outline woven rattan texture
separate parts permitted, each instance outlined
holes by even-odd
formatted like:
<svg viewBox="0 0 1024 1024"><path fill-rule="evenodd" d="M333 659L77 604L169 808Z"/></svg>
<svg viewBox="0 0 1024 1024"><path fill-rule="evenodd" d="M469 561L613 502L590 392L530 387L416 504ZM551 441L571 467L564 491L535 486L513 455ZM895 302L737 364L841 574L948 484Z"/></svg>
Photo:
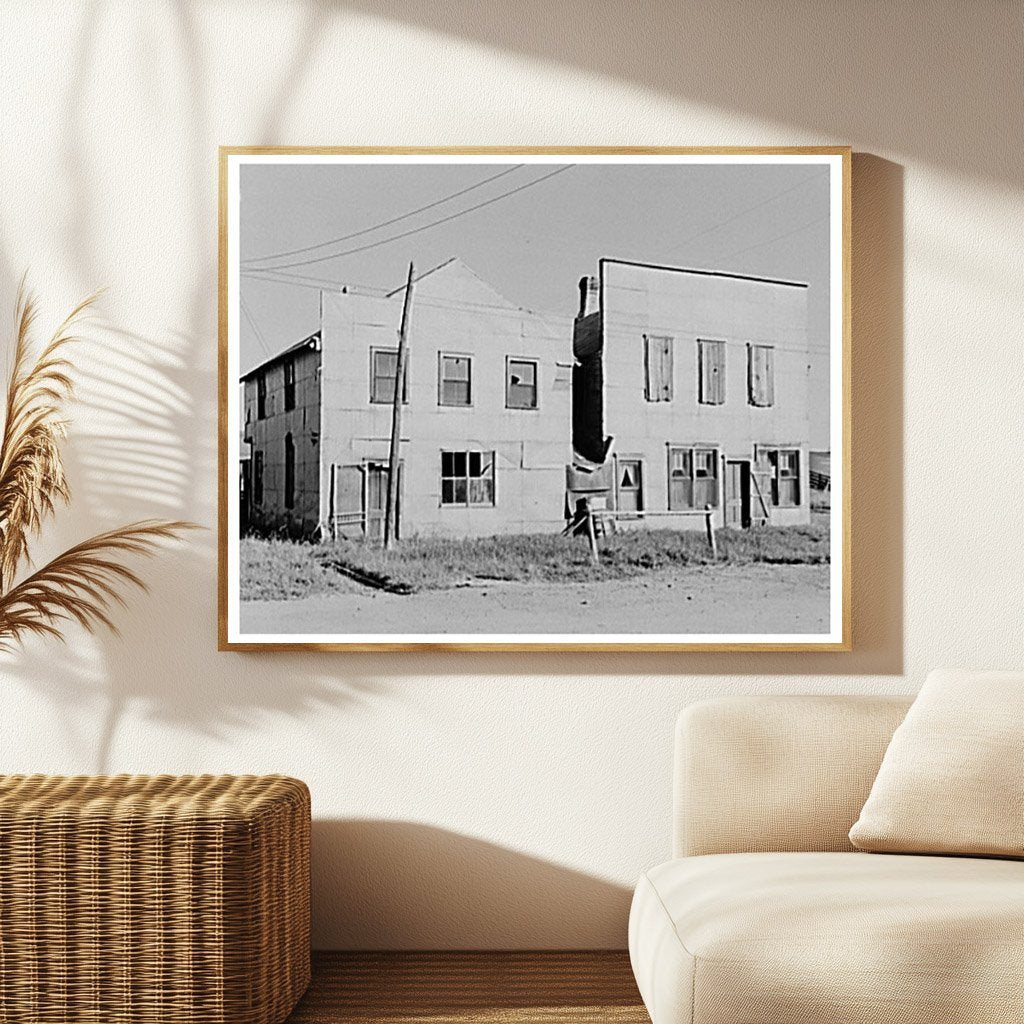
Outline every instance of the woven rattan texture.
<svg viewBox="0 0 1024 1024"><path fill-rule="evenodd" d="M282 776L151 776L72 777L0 776L0 1023L9 1024L275 1024L284 1020L308 985L310 974L310 801L305 784Z"/></svg>

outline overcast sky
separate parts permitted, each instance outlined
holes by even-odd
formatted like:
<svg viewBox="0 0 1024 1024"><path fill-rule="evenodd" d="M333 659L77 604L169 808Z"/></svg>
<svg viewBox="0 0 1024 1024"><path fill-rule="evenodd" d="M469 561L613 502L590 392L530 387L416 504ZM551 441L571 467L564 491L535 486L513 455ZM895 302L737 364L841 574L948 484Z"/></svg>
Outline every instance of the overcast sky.
<svg viewBox="0 0 1024 1024"><path fill-rule="evenodd" d="M352 236L329 246L261 262L259 266L278 266L316 259L275 272L303 276L304 282L284 283L243 275L240 365L244 371L318 328L318 282L392 288L402 285L410 259L423 271L457 255L511 302L528 308L574 315L580 276L596 273L598 258L612 257L797 280L810 284L810 346L821 349L828 346L828 173L826 167L802 165L645 165L529 164L508 165L241 165L240 249L243 261ZM394 241L383 241L492 200L490 205ZM387 226L374 227L466 189L465 194ZM567 169L501 200L496 198L561 168ZM480 188L470 187L501 174Z"/></svg>

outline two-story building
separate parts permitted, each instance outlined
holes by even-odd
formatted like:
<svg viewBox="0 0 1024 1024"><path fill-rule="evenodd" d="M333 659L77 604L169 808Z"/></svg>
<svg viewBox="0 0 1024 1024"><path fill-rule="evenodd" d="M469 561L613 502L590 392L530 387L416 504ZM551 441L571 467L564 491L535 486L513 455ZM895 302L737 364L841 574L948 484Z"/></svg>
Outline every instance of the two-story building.
<svg viewBox="0 0 1024 1024"><path fill-rule="evenodd" d="M414 289L400 447L399 534L474 536L558 530L581 494L650 525L701 527L700 511L714 509L720 526L799 525L810 520L809 386L811 366L807 332L807 287L801 283L609 259L599 261L599 275L582 279L576 320L528 312L508 301L456 258L419 277ZM383 525L403 288L388 295L344 288L321 293L321 329L244 375L245 440L250 448L247 496L249 522L257 529L304 535L381 535Z"/></svg>
<svg viewBox="0 0 1024 1024"><path fill-rule="evenodd" d="M700 516L664 514L715 508L721 525L740 527L761 523L788 525L807 523L810 519L808 394L810 365L807 329L807 286L801 283L603 258L597 276L580 282L580 305L574 328L573 444L578 464L593 470L589 489L584 474L576 474L575 485L596 494L620 512L657 513L649 525L703 526Z"/></svg>
<svg viewBox="0 0 1024 1024"><path fill-rule="evenodd" d="M456 258L417 278L412 306L399 459L399 535L474 536L556 530L564 523L565 467L571 458L572 320L535 314L508 301ZM380 536L384 518L403 288L387 296L348 288L321 293L321 331L244 375L246 434L251 446L250 520L256 528L303 534Z"/></svg>

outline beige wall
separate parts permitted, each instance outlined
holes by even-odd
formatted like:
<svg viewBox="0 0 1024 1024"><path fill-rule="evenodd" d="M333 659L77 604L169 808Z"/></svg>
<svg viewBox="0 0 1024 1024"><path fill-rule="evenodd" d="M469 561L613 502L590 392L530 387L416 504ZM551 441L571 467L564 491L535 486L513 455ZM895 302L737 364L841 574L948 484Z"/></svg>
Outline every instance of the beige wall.
<svg viewBox="0 0 1024 1024"><path fill-rule="evenodd" d="M1022 267L1021 5L978 2L713 4L653 2L625 21L619 4L525 1L507 23L507 5L366 0L322 5L212 2L188 4L10 3L0 7L5 54L0 73L0 312L12 308L18 277L29 267L51 323L81 294L108 286L82 365L81 399L68 450L75 500L50 542L148 514L186 515L212 528L148 568L152 592L118 617L124 639L73 637L67 647L38 644L4 663L0 768L27 771L289 771L310 781L315 806L316 940L321 946L622 946L629 888L642 868L669 854L671 725L679 707L702 696L750 692L913 692L933 664L1020 668L1024 655L1020 618L1024 536L1020 526L1024 391ZM855 158L854 653L799 655L262 655L215 654L216 274L216 144L257 142L327 144L408 143L853 143Z"/></svg>

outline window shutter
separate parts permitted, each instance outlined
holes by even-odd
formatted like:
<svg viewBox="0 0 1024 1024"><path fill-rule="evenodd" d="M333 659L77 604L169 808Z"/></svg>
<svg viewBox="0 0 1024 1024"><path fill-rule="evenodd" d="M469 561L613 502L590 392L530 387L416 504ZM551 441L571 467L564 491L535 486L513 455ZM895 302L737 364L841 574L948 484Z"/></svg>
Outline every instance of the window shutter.
<svg viewBox="0 0 1024 1024"><path fill-rule="evenodd" d="M673 344L671 336L659 339L661 360L660 397L662 401L673 401L673 383L674 379L673 364Z"/></svg>
<svg viewBox="0 0 1024 1024"><path fill-rule="evenodd" d="M673 397L673 339L669 336L644 335L645 399L650 402L671 401Z"/></svg>
<svg viewBox="0 0 1024 1024"><path fill-rule="evenodd" d="M704 404L723 404L725 399L725 343L720 341L707 341L699 340L700 390L699 400Z"/></svg>
<svg viewBox="0 0 1024 1024"><path fill-rule="evenodd" d="M751 504L753 518L770 520L770 506L772 502L773 480L773 468L771 464L768 450L763 448L755 448L755 461L752 466L752 479L754 491Z"/></svg>
<svg viewBox="0 0 1024 1024"><path fill-rule="evenodd" d="M771 407L774 403L774 368L773 364L774 350L771 346L761 345L749 345L748 379L749 401L751 405L759 407Z"/></svg>

